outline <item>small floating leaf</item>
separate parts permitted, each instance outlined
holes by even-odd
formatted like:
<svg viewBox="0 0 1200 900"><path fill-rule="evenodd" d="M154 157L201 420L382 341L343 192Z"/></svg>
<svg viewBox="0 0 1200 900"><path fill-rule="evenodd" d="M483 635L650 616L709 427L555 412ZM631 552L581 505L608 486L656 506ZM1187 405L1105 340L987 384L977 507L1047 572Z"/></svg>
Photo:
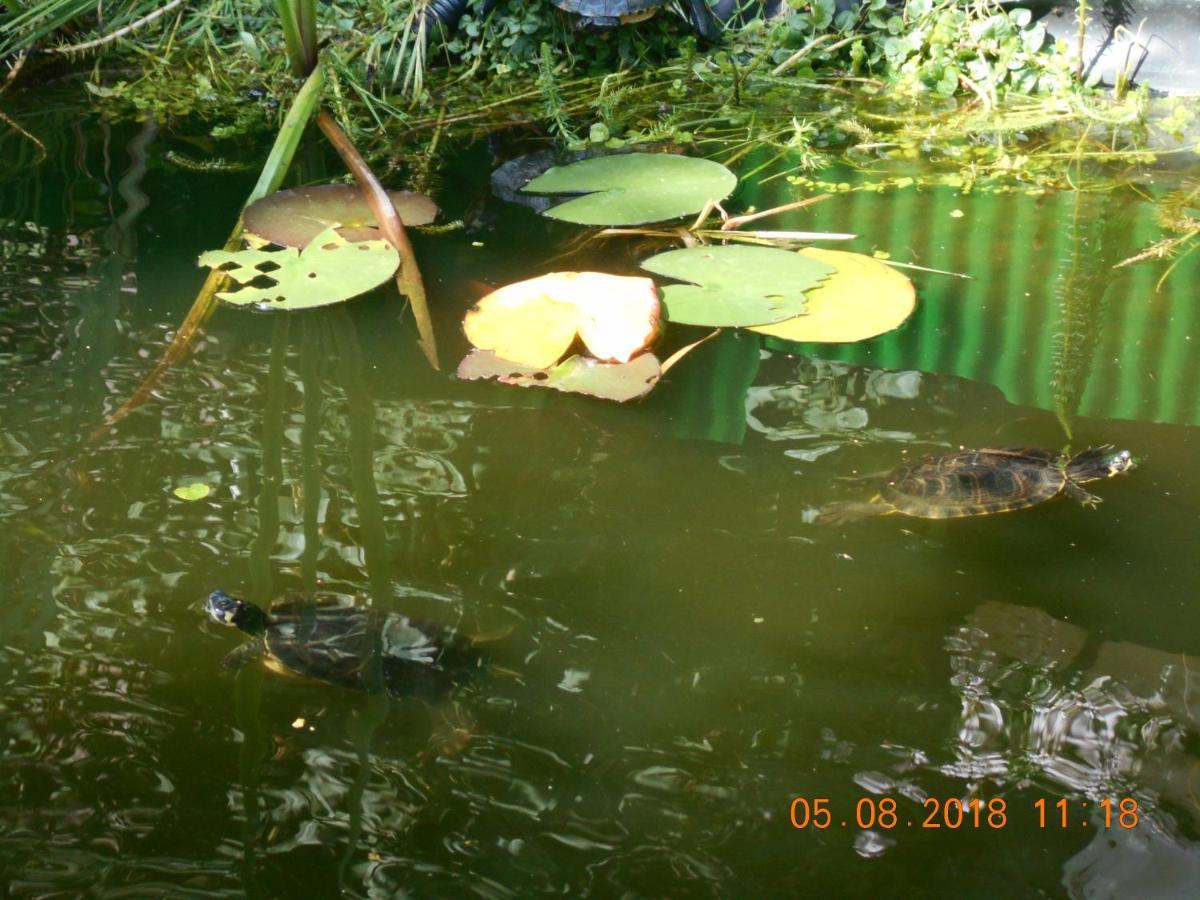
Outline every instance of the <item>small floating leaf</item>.
<svg viewBox="0 0 1200 900"><path fill-rule="evenodd" d="M793 341L808 342L854 342L877 336L900 326L913 311L916 301L915 288L910 280L891 266L863 254L807 247L801 254L836 267L834 274L808 293L808 314L769 325L750 327L752 331Z"/></svg>
<svg viewBox="0 0 1200 900"><path fill-rule="evenodd" d="M661 309L656 287L650 278L619 276L593 272L558 272L508 285L484 296L463 320L467 338L477 349L494 351L499 358L539 369L550 367L565 354L578 335L597 359L625 363L647 346L657 335Z"/></svg>
<svg viewBox="0 0 1200 900"><path fill-rule="evenodd" d="M730 194L738 182L735 175L719 163L699 158L657 153L631 153L588 159L551 169L528 183L523 190L530 193L549 194L583 194L545 212L549 217L585 225L628 226L668 220L699 212L709 201L718 202Z"/></svg>
<svg viewBox="0 0 1200 900"><path fill-rule="evenodd" d="M391 244L383 240L350 243L329 226L301 251L291 248L269 251L251 249L234 252L220 250L206 252L199 259L199 265L226 269L228 275L241 284L272 282L269 286L245 286L235 291L218 293L218 298L235 305L256 305L260 308L289 310L318 307L342 301L372 289L388 280L399 265L399 255Z"/></svg>
<svg viewBox="0 0 1200 900"><path fill-rule="evenodd" d="M699 247L670 251L651 257L642 263L642 267L654 273L692 283L666 285L663 290L664 317L673 322L714 327L763 325L791 318L805 312L805 293L833 271L833 267L815 258L776 248L734 245Z"/></svg>
<svg viewBox="0 0 1200 900"><path fill-rule="evenodd" d="M203 499L211 493L211 489L209 485L198 482L179 486L173 489L173 494L177 497L186 501L194 501Z"/></svg>
<svg viewBox="0 0 1200 900"><path fill-rule="evenodd" d="M517 364L501 359L490 351L476 349L471 351L459 366L457 374L460 379L469 380L495 378L503 383L526 387L544 387L570 393L579 393L619 402L626 402L646 395L661 377L660 363L652 353L645 353L625 363L606 363L587 357L575 355L552 367L543 369Z"/></svg>
<svg viewBox="0 0 1200 900"><path fill-rule="evenodd" d="M246 230L280 246L305 247L319 234L332 225L338 226L338 233L350 242L383 239L373 214L360 189L354 185L316 185L275 192L251 204L244 212L244 223ZM433 201L425 196L405 191L389 191L389 195L404 225L409 226L430 224L436 217L438 210Z"/></svg>

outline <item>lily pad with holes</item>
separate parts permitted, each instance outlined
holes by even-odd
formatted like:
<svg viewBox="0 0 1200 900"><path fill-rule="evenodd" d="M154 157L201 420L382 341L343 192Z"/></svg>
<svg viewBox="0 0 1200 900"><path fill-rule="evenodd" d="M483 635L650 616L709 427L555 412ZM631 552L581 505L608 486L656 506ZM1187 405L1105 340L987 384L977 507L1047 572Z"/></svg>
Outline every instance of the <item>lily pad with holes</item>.
<svg viewBox="0 0 1200 900"><path fill-rule="evenodd" d="M380 240L351 243L329 226L313 239L302 251L292 248L269 251L253 249L234 252L219 250L206 252L199 259L200 265L223 270L243 286L234 291L221 292L217 295L222 301L241 306L251 305L270 310L292 310L320 307L343 301L379 286L393 275L399 264L399 254L389 242Z"/></svg>
<svg viewBox="0 0 1200 900"><path fill-rule="evenodd" d="M659 361L653 354L645 353L625 363L605 363L588 357L574 355L550 368L540 369L503 360L490 351L475 349L459 365L457 376L462 380L496 379L503 383L524 387L543 387L570 393L578 393L618 402L625 402L642 397L652 389L662 375Z"/></svg>
<svg viewBox="0 0 1200 900"><path fill-rule="evenodd" d="M338 226L338 232L349 242L383 239L375 218L360 189L354 185L315 185L275 192L251 204L244 212L244 223L246 230L274 244L291 247L304 247L329 226ZM423 195L404 191L390 191L389 195L404 225L409 226L430 224L436 217L438 209L432 200Z"/></svg>
<svg viewBox="0 0 1200 900"><path fill-rule="evenodd" d="M803 314L806 309L805 293L834 271L832 266L818 259L775 248L739 245L698 247L664 252L642 262L642 268L689 284L670 284L663 288L664 317L670 322L717 327L741 327L774 323Z"/></svg>
<svg viewBox="0 0 1200 900"><path fill-rule="evenodd" d="M578 336L597 360L625 363L651 343L658 333L661 312L657 289L651 279L592 272L557 272L507 285L483 297L463 320L467 339L478 349L494 351L499 358L541 370L555 364L568 350Z"/></svg>
<svg viewBox="0 0 1200 900"><path fill-rule="evenodd" d="M768 325L754 326L750 330L792 341L836 343L866 340L897 328L911 315L916 303L915 289L910 279L889 265L863 254L817 248L806 248L800 254L833 265L837 269L830 277L809 293L807 314Z"/></svg>
<svg viewBox="0 0 1200 900"><path fill-rule="evenodd" d="M718 202L730 195L737 183L736 176L719 163L699 158L657 153L631 153L589 159L550 169L524 186L523 192L542 194L583 194L547 211L549 217L584 225L625 226L670 220L701 211L709 201Z"/></svg>

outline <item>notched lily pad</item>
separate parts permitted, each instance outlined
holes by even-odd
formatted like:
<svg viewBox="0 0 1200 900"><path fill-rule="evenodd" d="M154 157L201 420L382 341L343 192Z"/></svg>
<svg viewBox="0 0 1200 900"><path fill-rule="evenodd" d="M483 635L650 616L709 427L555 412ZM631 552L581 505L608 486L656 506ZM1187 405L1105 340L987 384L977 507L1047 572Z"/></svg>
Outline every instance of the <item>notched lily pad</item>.
<svg viewBox="0 0 1200 900"><path fill-rule="evenodd" d="M399 255L391 244L383 240L349 243L330 226L315 237L302 251L286 247L276 251L251 249L234 252L219 250L206 252L199 259L199 265L222 269L244 287L216 295L222 300L235 305L255 305L262 309L292 310L318 307L340 302L370 290L388 280L399 266Z"/></svg>
<svg viewBox="0 0 1200 900"><path fill-rule="evenodd" d="M552 367L543 369L513 363L498 357L491 351L475 349L460 364L456 375L462 380L473 380L494 378L503 383L524 387L544 387L570 393L578 393L618 402L626 402L647 395L662 375L659 360L652 353L645 353L625 363L606 363L587 357L575 355Z"/></svg>
<svg viewBox="0 0 1200 900"><path fill-rule="evenodd" d="M244 212L244 223L246 230L280 246L305 247L315 237L331 225L338 225L338 233L348 241L354 242L383 239L373 214L356 185L314 185L275 192L251 204ZM388 191L404 225L411 226L430 224L436 217L438 209L432 200L423 195L405 191Z"/></svg>
<svg viewBox="0 0 1200 900"><path fill-rule="evenodd" d="M625 226L664 221L699 212L710 201L719 201L731 194L737 182L736 176L719 163L699 158L657 153L631 153L589 159L550 169L527 184L523 190L528 193L547 194L583 194L545 212L549 217L584 225Z"/></svg>
<svg viewBox="0 0 1200 900"><path fill-rule="evenodd" d="M837 271L809 293L807 314L768 325L750 327L752 331L796 342L854 342L869 339L899 327L912 313L916 303L916 291L910 279L887 264L862 254L818 248L805 248L800 254L833 265Z"/></svg>
<svg viewBox="0 0 1200 900"><path fill-rule="evenodd" d="M806 308L805 293L833 271L833 267L818 259L775 248L741 245L696 247L661 253L642 262L642 268L689 284L670 284L663 288L664 314L669 322L715 327L741 327L773 323L804 314Z"/></svg>

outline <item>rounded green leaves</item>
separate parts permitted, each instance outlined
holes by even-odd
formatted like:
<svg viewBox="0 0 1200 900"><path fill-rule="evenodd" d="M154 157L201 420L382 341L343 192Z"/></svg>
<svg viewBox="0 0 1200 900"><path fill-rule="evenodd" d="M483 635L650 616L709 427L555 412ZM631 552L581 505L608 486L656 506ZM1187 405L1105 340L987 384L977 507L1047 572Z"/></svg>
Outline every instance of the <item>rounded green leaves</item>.
<svg viewBox="0 0 1200 900"><path fill-rule="evenodd" d="M737 182L736 176L719 163L699 158L657 153L630 153L589 159L550 169L523 187L524 192L544 194L582 194L546 211L548 217L585 225L618 226L635 225L668 220L699 212L710 202L718 202L731 194Z"/></svg>
<svg viewBox="0 0 1200 900"><path fill-rule="evenodd" d="M664 317L673 322L714 327L743 327L773 323L804 314L806 308L805 293L834 271L832 266L818 259L775 248L741 245L696 247L662 253L643 261L642 269L688 283L667 285L663 289Z"/></svg>

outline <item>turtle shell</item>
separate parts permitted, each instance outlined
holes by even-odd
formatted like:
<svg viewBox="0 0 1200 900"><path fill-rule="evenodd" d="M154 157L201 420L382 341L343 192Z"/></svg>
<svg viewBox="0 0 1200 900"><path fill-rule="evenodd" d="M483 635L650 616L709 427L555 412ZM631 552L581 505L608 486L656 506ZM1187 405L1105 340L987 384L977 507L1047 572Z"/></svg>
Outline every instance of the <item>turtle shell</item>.
<svg viewBox="0 0 1200 900"><path fill-rule="evenodd" d="M550 0L554 5L567 12L592 19L611 19L616 20L666 5L667 0Z"/></svg>
<svg viewBox="0 0 1200 900"><path fill-rule="evenodd" d="M468 641L451 629L439 628L399 614L376 609L287 602L272 608L264 638L267 662L271 668L359 690L384 690L397 695L432 695L446 691L462 681L479 662Z"/></svg>
<svg viewBox="0 0 1200 900"><path fill-rule="evenodd" d="M1047 501L1058 495L1066 487L1065 457L1056 451L1036 448L1004 448L966 451L945 456L929 457L916 464L901 466L891 473L880 493L880 499L901 513L919 518L953 518L985 515L1022 509Z"/></svg>

